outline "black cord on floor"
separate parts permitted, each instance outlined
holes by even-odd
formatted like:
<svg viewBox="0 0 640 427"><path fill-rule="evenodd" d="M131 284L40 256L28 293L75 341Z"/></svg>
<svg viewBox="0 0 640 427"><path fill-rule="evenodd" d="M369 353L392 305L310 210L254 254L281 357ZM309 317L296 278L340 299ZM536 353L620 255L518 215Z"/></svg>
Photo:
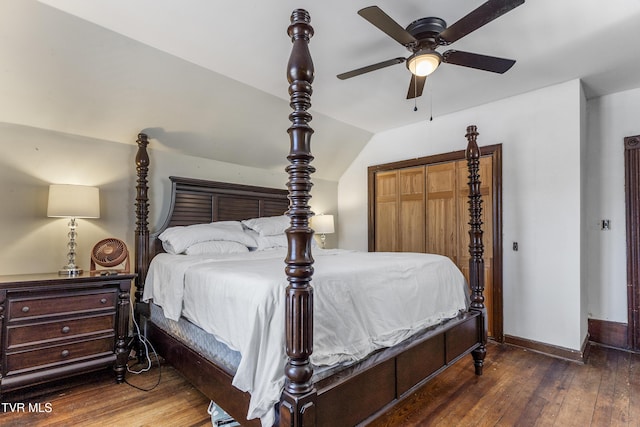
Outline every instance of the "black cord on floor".
<svg viewBox="0 0 640 427"><path fill-rule="evenodd" d="M157 387L160 384L162 375L161 364L158 356L154 349L154 354L156 361L158 365L158 378L156 383L152 387L147 389L133 384L126 380L126 373L125 375L124 382L130 386L139 390L147 392L151 391ZM146 337L138 336L133 339L142 339L144 344L145 350L147 350L147 354L148 366L138 371L133 370L127 363L127 372L133 374L140 374L147 371L151 368L151 360L148 353L148 348L146 344ZM137 360L136 358L132 360Z"/></svg>
<svg viewBox="0 0 640 427"><path fill-rule="evenodd" d="M147 388L147 389L141 387L133 384L128 381L127 382L126 375L124 381L124 382L130 386L139 390L147 392L151 391L157 387L160 384L162 375L161 365L158 356L154 352L158 366L158 377L157 381L151 388Z"/></svg>

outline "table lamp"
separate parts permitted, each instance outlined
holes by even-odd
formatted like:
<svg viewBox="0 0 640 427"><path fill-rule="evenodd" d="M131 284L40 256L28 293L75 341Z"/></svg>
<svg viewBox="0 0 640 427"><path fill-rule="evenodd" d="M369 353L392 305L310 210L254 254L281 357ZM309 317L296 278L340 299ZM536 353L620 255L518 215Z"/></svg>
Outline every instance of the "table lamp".
<svg viewBox="0 0 640 427"><path fill-rule="evenodd" d="M335 230L334 225L334 219L333 215L317 215L312 218L312 227L316 233L320 234L321 246L323 249L325 248L326 234L334 233Z"/></svg>
<svg viewBox="0 0 640 427"><path fill-rule="evenodd" d="M76 218L100 218L99 193L99 189L96 187L77 185L53 184L49 188L48 206L47 213L47 217L65 217L70 219L68 225L70 230L68 234L69 240L67 246L69 251L67 255L68 263L59 271L59 275L65 275L72 276L82 274L82 270L75 264L77 228Z"/></svg>

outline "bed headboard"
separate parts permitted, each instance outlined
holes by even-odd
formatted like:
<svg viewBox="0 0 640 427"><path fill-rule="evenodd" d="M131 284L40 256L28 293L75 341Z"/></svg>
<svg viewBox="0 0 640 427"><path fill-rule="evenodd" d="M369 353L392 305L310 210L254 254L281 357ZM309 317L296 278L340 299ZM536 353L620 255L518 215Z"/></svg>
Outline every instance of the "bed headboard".
<svg viewBox="0 0 640 427"><path fill-rule="evenodd" d="M168 218L162 227L163 231L167 227L219 221L236 220L241 220L255 217L281 215L288 209L288 190L211 181L177 177L168 177L172 183L171 200Z"/></svg>
<svg viewBox="0 0 640 427"><path fill-rule="evenodd" d="M150 255L149 262L157 253L164 252L157 236L169 227L182 226L220 221L241 220L258 217L283 215L289 207L288 190L195 179L169 176L172 186L170 208L164 224L150 237Z"/></svg>

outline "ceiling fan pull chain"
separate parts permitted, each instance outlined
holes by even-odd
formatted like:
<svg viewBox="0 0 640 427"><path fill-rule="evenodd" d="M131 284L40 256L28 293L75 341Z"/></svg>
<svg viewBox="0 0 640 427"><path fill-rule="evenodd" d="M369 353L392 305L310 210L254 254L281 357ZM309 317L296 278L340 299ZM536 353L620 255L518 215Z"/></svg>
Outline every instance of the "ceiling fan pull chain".
<svg viewBox="0 0 640 427"><path fill-rule="evenodd" d="M430 119L428 120L433 121L433 94L431 88L430 91Z"/></svg>
<svg viewBox="0 0 640 427"><path fill-rule="evenodd" d="M416 76L417 75L413 74L412 75L414 90L414 107L413 111L415 112L418 111L417 106L417 87Z"/></svg>

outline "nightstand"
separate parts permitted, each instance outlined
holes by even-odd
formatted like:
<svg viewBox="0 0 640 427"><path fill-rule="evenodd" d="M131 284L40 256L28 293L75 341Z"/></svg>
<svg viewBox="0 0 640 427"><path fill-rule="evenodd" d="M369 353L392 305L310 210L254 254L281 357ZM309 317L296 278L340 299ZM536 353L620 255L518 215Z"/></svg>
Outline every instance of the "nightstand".
<svg viewBox="0 0 640 427"><path fill-rule="evenodd" d="M106 276L94 276L87 274L69 277L52 274L30 274L24 275L0 276L0 394L13 390L107 367L113 366L117 383L123 381L128 357L127 347L130 299L129 295L133 274L122 274Z"/></svg>

